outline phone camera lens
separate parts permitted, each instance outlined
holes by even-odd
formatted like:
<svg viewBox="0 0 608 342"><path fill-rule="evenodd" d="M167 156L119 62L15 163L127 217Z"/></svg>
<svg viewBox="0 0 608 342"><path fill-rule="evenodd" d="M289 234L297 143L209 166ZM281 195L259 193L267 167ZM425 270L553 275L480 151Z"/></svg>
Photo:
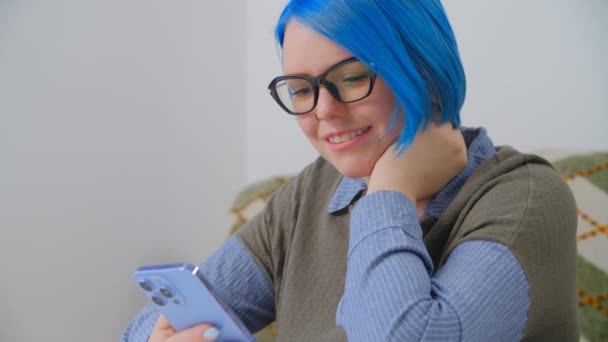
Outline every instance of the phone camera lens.
<svg viewBox="0 0 608 342"><path fill-rule="evenodd" d="M153 302L159 306L164 306L165 304L165 303L161 298L154 296L151 298Z"/></svg>
<svg viewBox="0 0 608 342"><path fill-rule="evenodd" d="M173 295L169 290L165 288L162 288L159 290L162 295L167 298L172 298L173 296Z"/></svg>
<svg viewBox="0 0 608 342"><path fill-rule="evenodd" d="M153 288L151 284L147 281L145 280L141 280L143 281L139 281L139 286L146 291L150 292L151 290L152 292Z"/></svg>

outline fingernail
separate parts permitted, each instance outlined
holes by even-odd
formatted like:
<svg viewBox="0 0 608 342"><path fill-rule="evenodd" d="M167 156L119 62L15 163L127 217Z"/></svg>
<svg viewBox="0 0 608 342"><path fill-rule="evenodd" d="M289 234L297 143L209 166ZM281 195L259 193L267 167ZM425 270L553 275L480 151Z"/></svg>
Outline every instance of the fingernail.
<svg viewBox="0 0 608 342"><path fill-rule="evenodd" d="M203 337L204 339L213 341L216 340L220 333L220 332L217 328L213 327L208 329L204 332Z"/></svg>

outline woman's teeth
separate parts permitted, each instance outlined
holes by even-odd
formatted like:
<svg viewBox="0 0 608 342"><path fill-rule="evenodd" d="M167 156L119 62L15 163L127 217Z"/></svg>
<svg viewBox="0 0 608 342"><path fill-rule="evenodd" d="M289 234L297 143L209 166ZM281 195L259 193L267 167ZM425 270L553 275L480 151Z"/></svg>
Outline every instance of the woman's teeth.
<svg viewBox="0 0 608 342"><path fill-rule="evenodd" d="M368 129L366 128L364 129L360 129L356 131L338 136L334 136L330 138L329 137L329 142L334 144L341 143L351 140L360 135Z"/></svg>

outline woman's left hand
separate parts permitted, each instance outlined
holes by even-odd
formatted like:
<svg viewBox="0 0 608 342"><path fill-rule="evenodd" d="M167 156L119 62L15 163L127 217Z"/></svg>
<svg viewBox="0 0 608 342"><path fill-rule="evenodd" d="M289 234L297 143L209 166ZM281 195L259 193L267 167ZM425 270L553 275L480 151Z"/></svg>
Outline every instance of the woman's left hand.
<svg viewBox="0 0 608 342"><path fill-rule="evenodd" d="M425 131L418 132L409 148L400 157L395 149L395 144L391 145L377 161L368 181L368 194L380 190L386 190L399 191L403 193L415 202L428 199L442 189L450 180L461 172L467 166L467 155L466 146L460 129L454 129L450 122L439 126L432 122Z"/></svg>

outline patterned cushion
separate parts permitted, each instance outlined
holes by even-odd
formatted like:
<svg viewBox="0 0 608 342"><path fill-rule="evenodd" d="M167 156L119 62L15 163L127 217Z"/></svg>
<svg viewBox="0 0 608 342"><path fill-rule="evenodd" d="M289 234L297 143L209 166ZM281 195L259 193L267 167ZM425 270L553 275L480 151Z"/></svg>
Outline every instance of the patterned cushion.
<svg viewBox="0 0 608 342"><path fill-rule="evenodd" d="M606 239L608 235L608 153L575 154L565 151L546 150L536 152L552 162L567 181L576 199L579 216L577 239L578 243L577 272L577 293L580 299L578 315L581 332L581 341L608 341L608 244ZM267 179L251 185L238 194L230 214L234 222L230 230L231 235L247 221L263 209L272 193L285 183L291 176L282 176ZM259 342L273 342L277 325L273 324L255 335Z"/></svg>
<svg viewBox="0 0 608 342"><path fill-rule="evenodd" d="M608 153L592 153L586 154L563 156L551 160L567 181L576 199L579 217L577 236L578 255L577 260L577 293L580 299L578 315L582 341L608 341L608 185Z"/></svg>

